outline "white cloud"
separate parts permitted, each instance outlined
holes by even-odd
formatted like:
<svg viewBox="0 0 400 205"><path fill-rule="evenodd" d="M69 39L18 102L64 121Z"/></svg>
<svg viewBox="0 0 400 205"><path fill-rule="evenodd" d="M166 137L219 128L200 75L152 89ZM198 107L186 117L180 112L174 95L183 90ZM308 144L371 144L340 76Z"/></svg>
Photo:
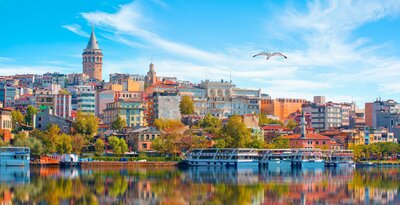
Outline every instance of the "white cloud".
<svg viewBox="0 0 400 205"><path fill-rule="evenodd" d="M152 20L143 14L140 2L136 1L122 6L114 13L101 12L101 11L82 13L82 17L89 22L97 25L108 34L102 34L107 38L136 48L141 47L151 51L164 52L175 59L160 58L155 62L159 75L175 75L186 80L194 80L202 79L207 69L208 76L217 79L231 77L244 84L253 82L252 87L262 87L273 96L280 97L288 96L309 97L316 93L325 93L329 94L328 90L334 87L342 87L350 90L353 83L375 83L379 85L387 79L387 73L392 73L391 79L400 77L400 58L389 57L385 49L387 45L377 45L372 43L371 39L354 35L354 31L362 25L379 20L388 16L397 16L400 11L400 1L396 0L387 1L315 1L309 2L306 10L300 11L293 7L288 6L282 10L275 10L276 14L269 19L266 33L271 34L272 38L285 39L284 45L292 49L285 49L288 56L287 60L274 59L267 61L261 58L255 59L250 57L260 49L256 46L240 45L211 52L194 47L186 43L173 41L161 36L150 25ZM140 56L126 61L105 63L104 68L114 72L119 70L137 74L137 70L132 70L132 66L139 66L141 70L148 67L149 59Z"/></svg>
<svg viewBox="0 0 400 205"><path fill-rule="evenodd" d="M69 25L62 25L62 27L80 36L85 37L89 37L89 34L81 29L81 26L78 24L73 24Z"/></svg>
<svg viewBox="0 0 400 205"><path fill-rule="evenodd" d="M1 57L0 55L0 62L9 62L14 61L14 59L9 57Z"/></svg>

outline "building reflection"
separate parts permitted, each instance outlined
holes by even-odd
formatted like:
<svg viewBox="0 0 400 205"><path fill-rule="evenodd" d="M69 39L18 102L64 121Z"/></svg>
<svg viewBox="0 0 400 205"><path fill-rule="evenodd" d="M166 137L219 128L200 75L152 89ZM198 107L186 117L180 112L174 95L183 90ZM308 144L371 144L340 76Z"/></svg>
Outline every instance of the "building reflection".
<svg viewBox="0 0 400 205"><path fill-rule="evenodd" d="M399 187L400 172L398 168L349 169L321 169L317 170L295 169L269 169L265 168L247 169L235 169L216 167L192 167L182 170L174 168L170 168L94 169L61 169L53 167L41 167L28 170L19 168L1 169L0 182L0 204L54 204L99 204L207 204L394 204L399 203Z"/></svg>

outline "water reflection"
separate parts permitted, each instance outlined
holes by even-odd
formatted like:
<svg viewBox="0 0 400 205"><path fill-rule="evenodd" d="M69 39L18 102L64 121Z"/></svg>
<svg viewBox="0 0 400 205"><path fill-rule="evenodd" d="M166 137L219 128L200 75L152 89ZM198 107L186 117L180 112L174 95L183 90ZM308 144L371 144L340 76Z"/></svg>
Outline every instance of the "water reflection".
<svg viewBox="0 0 400 205"><path fill-rule="evenodd" d="M255 168L247 169L238 169L215 167L190 167L186 169L168 168L148 168L114 169L108 168L86 169L61 169L53 167L32 167L27 169L2 167L0 178L0 204L27 204L399 204L400 172L399 168L385 168L351 169L346 168L332 169L294 169L290 168L280 169Z"/></svg>

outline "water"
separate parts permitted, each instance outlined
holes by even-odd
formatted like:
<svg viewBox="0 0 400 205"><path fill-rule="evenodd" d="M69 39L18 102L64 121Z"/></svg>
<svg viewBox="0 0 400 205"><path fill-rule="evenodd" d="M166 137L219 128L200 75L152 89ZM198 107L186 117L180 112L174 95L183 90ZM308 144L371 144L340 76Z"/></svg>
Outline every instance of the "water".
<svg viewBox="0 0 400 205"><path fill-rule="evenodd" d="M253 168L249 169L207 168L200 168L192 167L185 169L179 169L174 167L154 168L132 168L128 169L114 168L79 169L41 168L36 167L26 168L15 168L1 167L0 172L0 204L400 204L400 167L385 168L351 169L347 168L313 169L279 169Z"/></svg>

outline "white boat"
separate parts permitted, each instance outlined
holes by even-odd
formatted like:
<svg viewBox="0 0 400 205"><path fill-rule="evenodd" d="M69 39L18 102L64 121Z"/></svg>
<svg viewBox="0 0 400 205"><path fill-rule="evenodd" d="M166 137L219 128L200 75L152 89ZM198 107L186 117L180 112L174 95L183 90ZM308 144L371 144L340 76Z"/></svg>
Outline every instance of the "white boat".
<svg viewBox="0 0 400 205"><path fill-rule="evenodd" d="M316 149L310 150L312 149L299 149L294 155L294 156L292 161L294 165L297 165L303 168L321 168L325 167L325 161L326 160L322 159L322 153L320 150Z"/></svg>
<svg viewBox="0 0 400 205"><path fill-rule="evenodd" d="M326 163L328 166L345 167L353 167L355 166L355 162L353 160L354 155L352 150L331 150Z"/></svg>
<svg viewBox="0 0 400 205"><path fill-rule="evenodd" d="M211 148L207 149L194 149L189 151L186 155L184 161L187 165L194 166L232 166L239 167L258 166L259 162L259 157L257 149L235 148Z"/></svg>
<svg viewBox="0 0 400 205"><path fill-rule="evenodd" d="M283 167L291 167L293 158L293 154L291 150L289 149L275 149L270 151L266 158L266 163L268 164L268 168Z"/></svg>
<svg viewBox="0 0 400 205"><path fill-rule="evenodd" d="M30 160L30 149L27 147L0 147L0 166L29 166Z"/></svg>

